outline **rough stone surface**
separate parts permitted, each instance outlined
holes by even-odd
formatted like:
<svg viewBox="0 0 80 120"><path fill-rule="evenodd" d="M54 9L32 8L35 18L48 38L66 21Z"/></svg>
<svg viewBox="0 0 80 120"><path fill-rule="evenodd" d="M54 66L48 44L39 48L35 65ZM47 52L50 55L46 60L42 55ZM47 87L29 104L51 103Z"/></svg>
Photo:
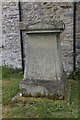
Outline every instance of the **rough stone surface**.
<svg viewBox="0 0 80 120"><path fill-rule="evenodd" d="M2 37L2 61L4 66L5 64L11 66L15 67L13 68L17 67L21 67L21 50L20 39L20 35L19 30L20 32L19 27L19 17L18 4L15 2L10 3L8 2L3 3L5 2L2 3L2 9L3 7L2 12L2 29L3 27L2 31L3 29L2 34L3 34Z"/></svg>
<svg viewBox="0 0 80 120"><path fill-rule="evenodd" d="M39 80L41 81L37 80L36 83L34 80L33 83L31 79L31 81L29 80L25 82L23 80L22 83L20 85L21 92L24 93L31 94L33 96L37 96L37 94L48 95L50 95L59 94L63 96L64 92L65 92L64 89L64 82L63 84L59 83L54 83L54 81L50 81L42 80L44 81Z"/></svg>
<svg viewBox="0 0 80 120"><path fill-rule="evenodd" d="M35 29L35 23L30 31L29 28L30 30L30 26L27 31L26 31L28 35L28 48L25 50L27 51L26 54L28 51L28 55L25 57L28 58L28 62L26 59L25 71L25 75L26 73L25 77L30 78L39 79L37 78L49 80L50 79L54 79L55 76L55 79L57 75L58 78L62 78L61 77L63 70L62 63L61 54L60 50L61 48L60 49L59 35L61 31L62 30L56 30L56 27L54 31L54 29L47 28L49 29L45 30L41 29L39 31L37 27L35 31L34 29L33 31L33 27ZM43 25L42 23L42 28L44 28Z"/></svg>
<svg viewBox="0 0 80 120"><path fill-rule="evenodd" d="M59 21L58 22L54 21L51 23L44 23L40 22L33 24L30 25L25 28L28 36L28 48L26 48L26 53L28 53L25 58L29 60L27 61L26 59L25 63L24 79L20 84L20 89L21 89L23 93L31 94L33 96L37 96L37 94L49 95L53 95L55 94L64 96L62 95L64 95L66 79L66 75L63 69L62 59L61 54L60 35L60 34L64 29L65 24L63 22ZM24 93L23 91L24 89Z"/></svg>
<svg viewBox="0 0 80 120"><path fill-rule="evenodd" d="M73 67L73 54L72 56L73 48L73 3L68 2L70 3L63 2L59 3L52 2L54 3L48 2L50 3L45 2L29 3L23 2L21 3L22 13L22 21L30 24L30 23L34 22L43 21L51 21L59 19L59 20L63 20L64 24L65 22L65 27L66 27L64 32L62 33L61 38L62 54L63 58L63 62L65 70L66 71L71 71ZM15 67L21 67L21 47L20 43L19 26L19 18L18 3L12 2L3 2L2 8L2 22L3 34L2 38L3 38L2 42L3 46L2 44L3 53L2 51L3 57L2 55L3 61L3 65L7 64L7 65ZM80 3L77 3L77 20L76 18L77 25L76 27L78 28L77 31L77 41L76 45L78 53L77 56L77 61L76 63L78 68L80 65L80 55L79 50L80 52L79 40L80 36L79 31L80 31L78 26L79 26L80 16ZM27 37L26 32L23 32L23 35L24 47L27 46ZM24 61L25 59L25 53L26 51L24 49Z"/></svg>
<svg viewBox="0 0 80 120"><path fill-rule="evenodd" d="M76 51L77 55L76 53L77 62L76 63L77 67L80 67L80 1L78 5L77 3L77 10L76 15L77 13L76 24L76 32L77 30L76 37Z"/></svg>

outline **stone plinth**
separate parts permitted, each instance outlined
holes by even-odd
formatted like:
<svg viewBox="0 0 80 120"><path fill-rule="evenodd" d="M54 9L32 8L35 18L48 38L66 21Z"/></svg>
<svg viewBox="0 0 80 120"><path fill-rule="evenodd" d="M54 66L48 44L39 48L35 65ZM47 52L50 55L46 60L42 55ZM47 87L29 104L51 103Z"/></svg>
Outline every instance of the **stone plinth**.
<svg viewBox="0 0 80 120"><path fill-rule="evenodd" d="M24 93L32 95L32 96L43 95L47 96L48 95L52 95L56 94L61 95L63 96L64 94L66 83L66 77L63 68L61 53L60 38L60 34L64 29L64 23L60 21L61 22L45 23L37 23L24 27L22 27L26 30L28 37L28 48L26 49L28 54L26 56L25 68L24 75L24 79L20 84L20 88L22 91Z"/></svg>

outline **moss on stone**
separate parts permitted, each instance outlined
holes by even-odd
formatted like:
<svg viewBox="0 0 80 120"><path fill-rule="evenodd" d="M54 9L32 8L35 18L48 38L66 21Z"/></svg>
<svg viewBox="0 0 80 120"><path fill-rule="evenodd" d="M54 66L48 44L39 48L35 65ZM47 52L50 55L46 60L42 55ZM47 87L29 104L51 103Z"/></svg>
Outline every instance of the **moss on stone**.
<svg viewBox="0 0 80 120"><path fill-rule="evenodd" d="M23 95L21 96L25 97L29 97L42 98L46 98L54 100L64 100L65 97L61 94L57 94L57 93L52 95L48 94L49 95L38 93L36 95L32 96L31 93L23 93Z"/></svg>

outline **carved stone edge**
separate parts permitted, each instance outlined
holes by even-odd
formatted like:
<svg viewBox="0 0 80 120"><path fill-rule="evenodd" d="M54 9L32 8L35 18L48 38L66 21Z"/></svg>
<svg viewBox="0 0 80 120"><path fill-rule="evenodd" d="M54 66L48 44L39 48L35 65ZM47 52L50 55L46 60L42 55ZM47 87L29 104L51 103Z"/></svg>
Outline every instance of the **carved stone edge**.
<svg viewBox="0 0 80 120"><path fill-rule="evenodd" d="M64 30L65 29L65 25L63 21L57 21L59 22L54 21L52 22L39 22L33 23L27 24L29 23L20 22L20 29L26 31L35 31L38 30L36 31L43 30Z"/></svg>

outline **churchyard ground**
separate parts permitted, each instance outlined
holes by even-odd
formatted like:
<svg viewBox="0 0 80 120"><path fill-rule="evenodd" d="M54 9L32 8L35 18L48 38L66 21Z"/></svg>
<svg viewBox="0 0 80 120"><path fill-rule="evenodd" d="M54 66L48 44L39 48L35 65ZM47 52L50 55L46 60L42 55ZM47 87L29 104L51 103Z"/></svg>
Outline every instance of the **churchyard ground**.
<svg viewBox="0 0 80 120"><path fill-rule="evenodd" d="M69 102L65 100L53 100L46 98L41 98L25 97L20 97L18 98L18 102L13 102L12 99L19 91L19 83L23 78L22 70L18 69L15 69L9 68L6 66L2 68L2 117L5 118L78 118L78 80L69 79L69 83L71 86L71 98ZM1 104L1 100L0 102Z"/></svg>

